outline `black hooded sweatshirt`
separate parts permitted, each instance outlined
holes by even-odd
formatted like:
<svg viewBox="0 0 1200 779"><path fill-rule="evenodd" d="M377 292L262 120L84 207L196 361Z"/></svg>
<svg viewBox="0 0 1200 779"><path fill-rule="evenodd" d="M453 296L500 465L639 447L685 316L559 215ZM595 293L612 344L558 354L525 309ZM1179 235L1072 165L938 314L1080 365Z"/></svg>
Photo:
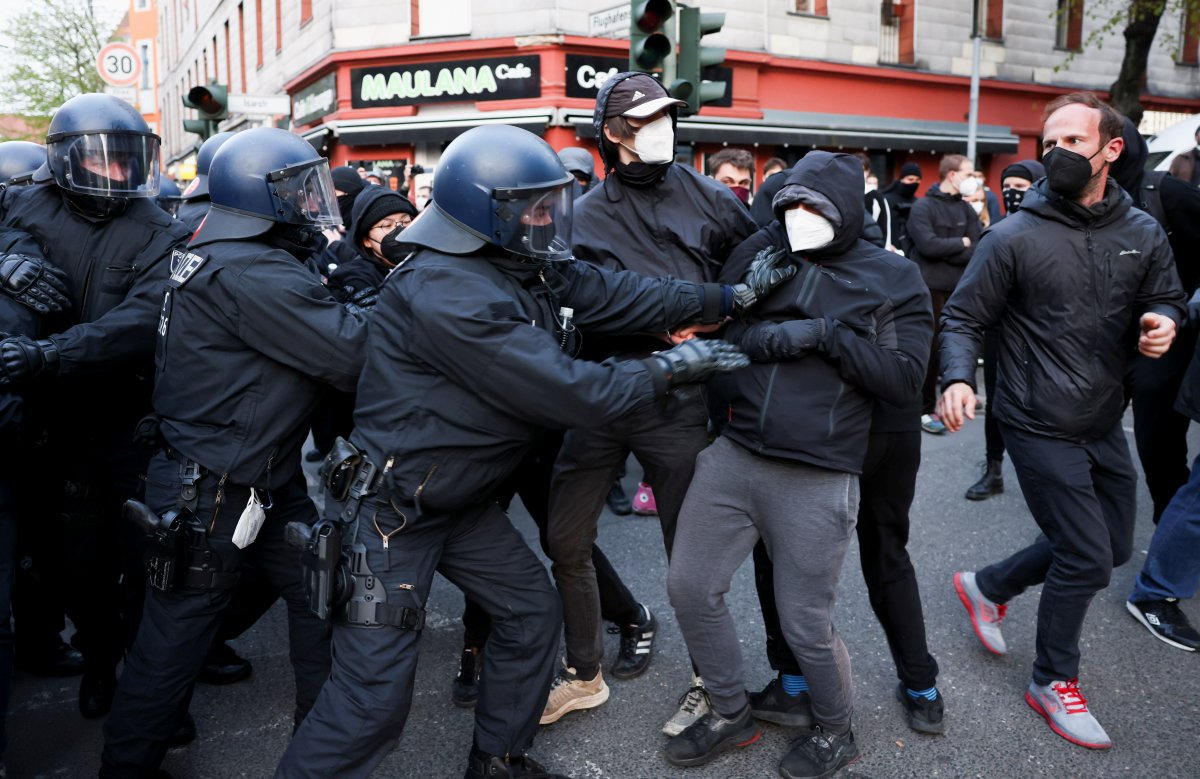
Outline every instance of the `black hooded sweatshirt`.
<svg viewBox="0 0 1200 779"><path fill-rule="evenodd" d="M800 270L739 322L730 325L725 338L743 347L754 361L750 367L731 375L736 388L726 437L760 455L804 462L841 472L860 473L872 424L872 410L876 399L896 405L909 404L917 395L925 374L934 332L929 294L916 266L903 257L871 245L860 238L863 219L861 163L853 156L813 151L788 172L786 183L804 186L831 200L841 216L832 244L806 253L791 253L781 211L778 220L740 245L726 264L721 281L738 281L761 250L783 251ZM821 347L792 360L769 362L763 350L778 322L824 318L827 334Z"/></svg>

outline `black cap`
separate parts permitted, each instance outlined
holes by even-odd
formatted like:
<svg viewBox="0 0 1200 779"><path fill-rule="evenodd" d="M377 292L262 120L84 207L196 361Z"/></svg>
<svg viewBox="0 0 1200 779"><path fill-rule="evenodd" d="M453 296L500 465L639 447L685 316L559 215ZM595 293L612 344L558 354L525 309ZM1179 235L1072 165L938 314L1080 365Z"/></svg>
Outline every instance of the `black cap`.
<svg viewBox="0 0 1200 779"><path fill-rule="evenodd" d="M905 162L900 169L899 179L910 175L914 175L920 178L922 175L921 170L918 164L914 162Z"/></svg>
<svg viewBox="0 0 1200 779"><path fill-rule="evenodd" d="M1033 160L1024 160L1010 164L1002 171L1001 178L1001 184L1005 178L1014 177L1026 179L1032 183L1045 176L1045 171L1044 167L1040 162Z"/></svg>
<svg viewBox="0 0 1200 779"><path fill-rule="evenodd" d="M687 105L684 101L672 98L659 82L648 75L640 74L625 79L616 84L609 95L605 108L605 118L620 116L635 118L645 118L666 108Z"/></svg>
<svg viewBox="0 0 1200 779"><path fill-rule="evenodd" d="M364 180L359 175L354 168L347 166L340 166L331 169L330 174L336 189L348 195L355 195L359 193L365 185Z"/></svg>

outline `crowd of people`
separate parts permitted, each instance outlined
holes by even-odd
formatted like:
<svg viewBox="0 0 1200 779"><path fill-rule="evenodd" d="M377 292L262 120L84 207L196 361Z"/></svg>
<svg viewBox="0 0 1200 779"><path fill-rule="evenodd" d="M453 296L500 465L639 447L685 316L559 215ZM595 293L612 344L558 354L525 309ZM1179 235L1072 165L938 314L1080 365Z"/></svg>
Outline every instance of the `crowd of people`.
<svg viewBox="0 0 1200 779"><path fill-rule="evenodd" d="M393 747L408 718L434 572L464 591L462 656L450 697L476 719L464 777L561 778L528 755L539 727L609 700L608 678L635 679L650 666L660 619L627 586L596 540L603 508L657 515L668 564L662 578L691 659L661 753L673 766L699 766L760 739L759 720L794 727L800 735L778 766L786 779L831 777L872 747L855 741L852 661L833 620L835 592L852 534L857 536L866 588L896 666L898 709L914 732L943 735L948 719L907 545L923 435L957 432L986 405L986 466L964 497L981 501L1004 490L1000 463L1007 451L1040 536L1005 560L954 575L953 587L984 650L1005 654L1002 623L1015 596L1039 584L1036 655L1025 700L1066 741L1098 750L1113 746L1079 687L1080 635L1090 601L1132 553L1136 475L1120 421L1129 404L1158 529L1127 609L1156 639L1195 652L1200 639L1177 604L1200 586L1200 461L1188 471L1186 427L1200 416L1200 363L1193 365L1200 273L1186 247L1200 221L1200 190L1189 180L1144 171L1146 146L1133 124L1088 92L1060 96L1045 107L1042 157L1006 166L996 195L966 156L947 154L923 196L920 167L906 162L883 191L868 156L812 150L793 163L770 159L756 188L753 154L729 147L707 158L707 176L676 160L677 101L647 74L618 73L600 87L593 118L599 160L581 146L556 151L530 132L498 124L470 129L444 149L428 203L417 206L375 171L333 168L297 135L271 127L214 135L198 150L196 179L181 194L161 179L157 138L132 106L106 94L72 97L54 115L44 144L0 143L0 606L0 757L13 666L40 675L80 676L80 715L105 719L101 778L163 777L166 751L197 738L189 708L195 683L236 684L252 672L230 644L282 598L296 691L292 738L275 771L278 778L369 776ZM778 677L749 693L734 618L724 601L735 572L751 556L766 631L765 654ZM517 495L536 524L548 571L505 514ZM304 460L320 463L326 510L319 516L301 468ZM644 471L632 503L619 487L630 454ZM604 623L621 635L617 655L604 658Z"/></svg>

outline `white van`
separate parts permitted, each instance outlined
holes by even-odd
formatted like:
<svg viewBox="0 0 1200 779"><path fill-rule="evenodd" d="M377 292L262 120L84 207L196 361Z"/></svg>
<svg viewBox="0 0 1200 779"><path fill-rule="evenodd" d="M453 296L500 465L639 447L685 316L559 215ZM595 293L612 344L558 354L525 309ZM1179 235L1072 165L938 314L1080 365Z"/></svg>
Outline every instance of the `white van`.
<svg viewBox="0 0 1200 779"><path fill-rule="evenodd" d="M1187 119L1170 126L1148 139L1149 155L1145 166L1147 171L1167 171L1173 158L1180 153L1189 151L1197 145L1195 134L1200 124L1200 114L1196 114Z"/></svg>

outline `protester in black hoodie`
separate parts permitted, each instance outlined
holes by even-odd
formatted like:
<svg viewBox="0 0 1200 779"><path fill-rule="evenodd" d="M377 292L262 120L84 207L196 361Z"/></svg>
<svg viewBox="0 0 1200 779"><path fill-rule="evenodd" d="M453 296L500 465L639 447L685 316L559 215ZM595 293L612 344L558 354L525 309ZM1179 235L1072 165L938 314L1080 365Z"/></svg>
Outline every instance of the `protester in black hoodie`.
<svg viewBox="0 0 1200 779"><path fill-rule="evenodd" d="M917 193L922 177L920 167L914 162L906 162L900 167L899 177L881 192L887 202L891 224L889 230L885 230L893 245L902 249L907 243L907 222L912 207L917 201Z"/></svg>
<svg viewBox="0 0 1200 779"><path fill-rule="evenodd" d="M858 757L851 729L850 668L848 655L831 620L836 584L856 521L861 473L876 399L902 405L914 396L924 374L932 327L928 292L910 261L861 241L863 180L860 164L850 155L813 151L796 165L775 200L777 220L738 248L721 276L732 277L749 266L752 275L779 267L797 267L799 272L762 303L752 316L729 326L726 338L740 345L755 362L733 378L736 388L730 421L722 437L697 457L695 477L682 509L689 520L679 526L667 586L683 635L708 689L713 710L667 744L667 759L678 765L701 765L727 749L758 738L744 684L738 638L724 601L732 576L761 536L775 563L776 601L784 633L808 678L815 728L784 758L781 773L794 777L828 776Z"/></svg>

